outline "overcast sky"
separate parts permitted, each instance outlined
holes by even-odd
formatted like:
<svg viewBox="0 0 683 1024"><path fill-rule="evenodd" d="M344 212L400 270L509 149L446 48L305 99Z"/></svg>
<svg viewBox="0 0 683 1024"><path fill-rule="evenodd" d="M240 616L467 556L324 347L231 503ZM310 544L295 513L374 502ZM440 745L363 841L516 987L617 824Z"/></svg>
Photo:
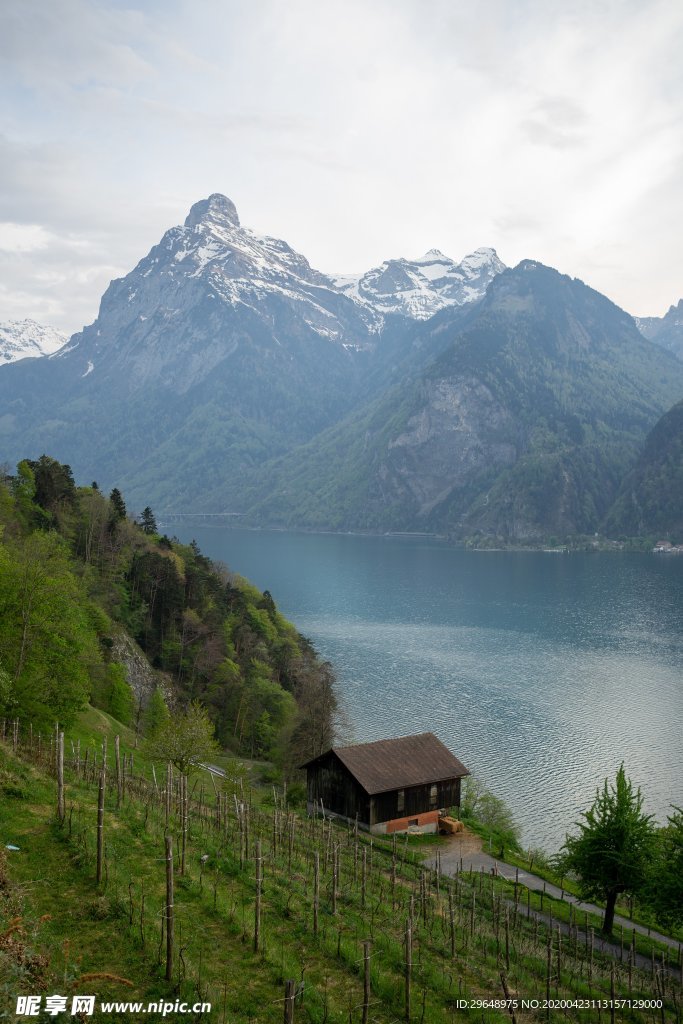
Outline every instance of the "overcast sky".
<svg viewBox="0 0 683 1024"><path fill-rule="evenodd" d="M5 0L0 7L0 319L31 317L72 332L94 319L109 279L126 274L170 226L182 222L194 201L218 191L233 199L245 226L285 239L324 272L360 272L392 256L417 256L434 246L457 259L478 246L494 246L508 266L530 256L580 278L636 315L660 315L683 295L683 4L676 0L376 0L137 0Z"/></svg>

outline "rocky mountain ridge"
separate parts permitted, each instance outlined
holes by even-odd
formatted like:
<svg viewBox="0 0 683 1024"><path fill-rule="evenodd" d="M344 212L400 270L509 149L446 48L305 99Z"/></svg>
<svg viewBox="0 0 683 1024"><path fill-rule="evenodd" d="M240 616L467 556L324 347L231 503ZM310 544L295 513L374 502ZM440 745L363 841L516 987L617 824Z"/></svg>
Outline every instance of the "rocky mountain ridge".
<svg viewBox="0 0 683 1024"><path fill-rule="evenodd" d="M347 295L376 312L402 315L415 320L426 320L442 309L478 301L482 298L490 281L506 268L493 248L480 248L457 263L436 249L432 249L419 259L391 259L359 276L336 276L334 283Z"/></svg>
<svg viewBox="0 0 683 1024"><path fill-rule="evenodd" d="M643 336L660 346L674 353L679 359L683 360L683 298L677 304L670 307L664 317L635 318L637 325Z"/></svg>

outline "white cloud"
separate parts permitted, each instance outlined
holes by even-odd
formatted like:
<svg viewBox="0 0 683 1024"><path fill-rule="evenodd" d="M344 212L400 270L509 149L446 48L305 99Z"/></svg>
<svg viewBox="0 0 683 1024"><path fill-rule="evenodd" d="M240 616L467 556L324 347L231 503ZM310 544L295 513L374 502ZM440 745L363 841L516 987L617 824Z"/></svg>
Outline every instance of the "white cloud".
<svg viewBox="0 0 683 1024"><path fill-rule="evenodd" d="M51 236L42 226L33 224L18 224L10 222L0 223L0 251L14 253L29 252L44 249L48 246Z"/></svg>
<svg viewBox="0 0 683 1024"><path fill-rule="evenodd" d="M58 325L71 330L94 317L107 274L129 270L170 225L183 219L191 203L215 190L231 195L245 224L284 237L323 270L361 270L392 255L414 255L435 246L457 257L480 245L495 245L508 264L530 255L577 275L636 313L660 313L683 293L679 258L677 182L683 177L682 78L683 9L674 0L542 0L487 0L467 5L445 0L350 0L342 7L311 1L176 0L124 6L115 0L66 0L55 5L27 0L8 9L0 49L6 85L0 105L0 219L24 227L22 261L4 263L0 316L34 316L48 302L59 302Z"/></svg>

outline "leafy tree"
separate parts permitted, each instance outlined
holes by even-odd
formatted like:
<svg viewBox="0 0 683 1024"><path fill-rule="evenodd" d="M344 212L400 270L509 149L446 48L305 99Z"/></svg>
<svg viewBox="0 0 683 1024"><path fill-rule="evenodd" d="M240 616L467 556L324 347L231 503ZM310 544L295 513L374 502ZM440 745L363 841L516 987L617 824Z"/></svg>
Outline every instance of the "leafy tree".
<svg viewBox="0 0 683 1024"><path fill-rule="evenodd" d="M464 781L462 789L460 813L462 817L476 822L485 828L491 838L495 833L496 841L500 844L502 857L506 846L519 849L520 829L508 807L503 800L491 792L481 780L469 775Z"/></svg>
<svg viewBox="0 0 683 1024"><path fill-rule="evenodd" d="M25 528L45 525L47 520L45 512L37 506L35 501L36 493L36 487L35 474L28 460L22 460L17 466L17 473L12 482L12 487L18 516L21 523Z"/></svg>
<svg viewBox="0 0 683 1024"><path fill-rule="evenodd" d="M206 709L196 702L192 702L184 712L169 717L166 723L158 729L157 733L148 740L147 749L150 757L156 761L170 762L182 775L187 775L217 753L219 748L214 738L214 729Z"/></svg>
<svg viewBox="0 0 683 1024"><path fill-rule="evenodd" d="M139 521L143 531L146 534L157 534L157 526L154 514L151 508L148 505L141 513Z"/></svg>
<svg viewBox="0 0 683 1024"><path fill-rule="evenodd" d="M108 667L109 684L108 689L107 710L112 716L124 725L130 725L132 720L135 702L132 690L126 679L125 670L119 663L113 662Z"/></svg>
<svg viewBox="0 0 683 1024"><path fill-rule="evenodd" d="M90 667L100 663L101 658L94 629L88 617L89 602L79 582L72 573L65 547L57 534L36 532L17 544L0 546L0 647L4 667L12 682L11 699L19 717L26 721L54 723L55 717L67 725L86 702L90 689Z"/></svg>
<svg viewBox="0 0 683 1024"><path fill-rule="evenodd" d="M651 862L646 886L642 895L642 901L653 910L658 920L665 925L670 926L683 923L683 810L675 806L673 815L668 817L666 827L658 831L654 855Z"/></svg>
<svg viewBox="0 0 683 1024"><path fill-rule="evenodd" d="M148 739L152 739L158 735L168 722L170 715L161 688L157 686L151 696L143 714L142 724L144 733Z"/></svg>
<svg viewBox="0 0 683 1024"><path fill-rule="evenodd" d="M611 935L617 898L622 893L638 894L645 886L649 861L653 852L655 835L651 816L643 813L640 789L634 791L622 764L618 770L615 783L610 785L606 779L602 790L597 790L594 805L582 815L586 821L577 823L579 835L567 837L561 853L560 866L565 873L573 872L579 880L583 898L604 900L606 905L603 926L603 933Z"/></svg>
<svg viewBox="0 0 683 1024"><path fill-rule="evenodd" d="M12 712L11 695L12 689L10 676L0 664L0 712L4 715L8 715Z"/></svg>

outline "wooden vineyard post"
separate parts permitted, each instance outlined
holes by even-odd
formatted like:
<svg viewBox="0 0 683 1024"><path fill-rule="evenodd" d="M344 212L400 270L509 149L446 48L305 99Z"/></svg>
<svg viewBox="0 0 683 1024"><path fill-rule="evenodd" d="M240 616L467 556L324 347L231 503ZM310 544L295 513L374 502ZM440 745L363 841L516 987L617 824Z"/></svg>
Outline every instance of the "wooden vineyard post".
<svg viewBox="0 0 683 1024"><path fill-rule="evenodd" d="M166 781L165 804L165 828L168 829L170 820L172 796L172 767L171 762L167 763Z"/></svg>
<svg viewBox="0 0 683 1024"><path fill-rule="evenodd" d="M104 809L105 787L105 780L104 771L101 770L99 780L98 801L97 824L97 851L96 874L96 881L98 885L101 883L103 870L104 832Z"/></svg>
<svg viewBox="0 0 683 1024"><path fill-rule="evenodd" d="M260 944L261 902L262 882L262 868L261 841L259 838L255 845L255 877L256 883L255 906L254 935L254 952L258 952Z"/></svg>
<svg viewBox="0 0 683 1024"><path fill-rule="evenodd" d="M610 1020L611 1024L615 1024L615 967L613 959L610 964Z"/></svg>
<svg viewBox="0 0 683 1024"><path fill-rule="evenodd" d="M362 856L361 888L361 906L364 910L366 903L367 866L367 851L365 847L363 847Z"/></svg>
<svg viewBox="0 0 683 1024"><path fill-rule="evenodd" d="M314 879L313 902L313 933L316 937L318 933L319 898L320 886L320 869L319 852L316 850L314 854Z"/></svg>
<svg viewBox="0 0 683 1024"><path fill-rule="evenodd" d="M451 952L451 958L455 960L456 950L455 921L454 918L454 902L452 889L450 889L448 893L449 917L450 940Z"/></svg>
<svg viewBox="0 0 683 1024"><path fill-rule="evenodd" d="M505 972L501 971L500 975L504 996L507 1003L507 1007L511 1017L512 1024L517 1024L515 1011L514 1009L515 1001L511 998L506 976Z"/></svg>
<svg viewBox="0 0 683 1024"><path fill-rule="evenodd" d="M547 939L547 953L546 976L546 1001L547 1009L546 1018L549 1022L551 1009L550 1008L552 964L552 933L549 928Z"/></svg>
<svg viewBox="0 0 683 1024"><path fill-rule="evenodd" d="M174 926L174 889L173 866L173 841L170 835L165 836L166 864L166 968L165 975L166 981L171 982L172 978L173 962Z"/></svg>
<svg viewBox="0 0 683 1024"><path fill-rule="evenodd" d="M57 785L58 791L57 812L60 825L64 823L65 815L64 776L64 735L63 731L59 731L58 736L57 763Z"/></svg>
<svg viewBox="0 0 683 1024"><path fill-rule="evenodd" d="M338 846L335 844L332 851L332 914L336 916L337 910L337 895L338 873Z"/></svg>
<svg viewBox="0 0 683 1024"><path fill-rule="evenodd" d="M294 1002L296 989L294 980L286 980L285 985L284 1014L284 1024L293 1024L294 1020Z"/></svg>
<svg viewBox="0 0 683 1024"><path fill-rule="evenodd" d="M557 969L556 992L559 996L559 990L561 982L562 958L562 936L561 927L558 923L557 932Z"/></svg>
<svg viewBox="0 0 683 1024"><path fill-rule="evenodd" d="M116 806L119 810L122 800L122 775L121 768L120 745L120 738L118 734L115 737L115 768L116 776L117 798Z"/></svg>
<svg viewBox="0 0 683 1024"><path fill-rule="evenodd" d="M405 932L405 1020L409 1022L411 1014L411 987L412 965L412 931L410 922L407 922Z"/></svg>
<svg viewBox="0 0 683 1024"><path fill-rule="evenodd" d="M371 987L370 984L370 942L366 940L363 944L364 974L364 992L362 1018L362 1024L367 1024L368 1020Z"/></svg>
<svg viewBox="0 0 683 1024"><path fill-rule="evenodd" d="M180 799L181 821L181 857L180 874L185 875L186 859L187 831L188 827L188 778L186 774L181 774L180 779Z"/></svg>

